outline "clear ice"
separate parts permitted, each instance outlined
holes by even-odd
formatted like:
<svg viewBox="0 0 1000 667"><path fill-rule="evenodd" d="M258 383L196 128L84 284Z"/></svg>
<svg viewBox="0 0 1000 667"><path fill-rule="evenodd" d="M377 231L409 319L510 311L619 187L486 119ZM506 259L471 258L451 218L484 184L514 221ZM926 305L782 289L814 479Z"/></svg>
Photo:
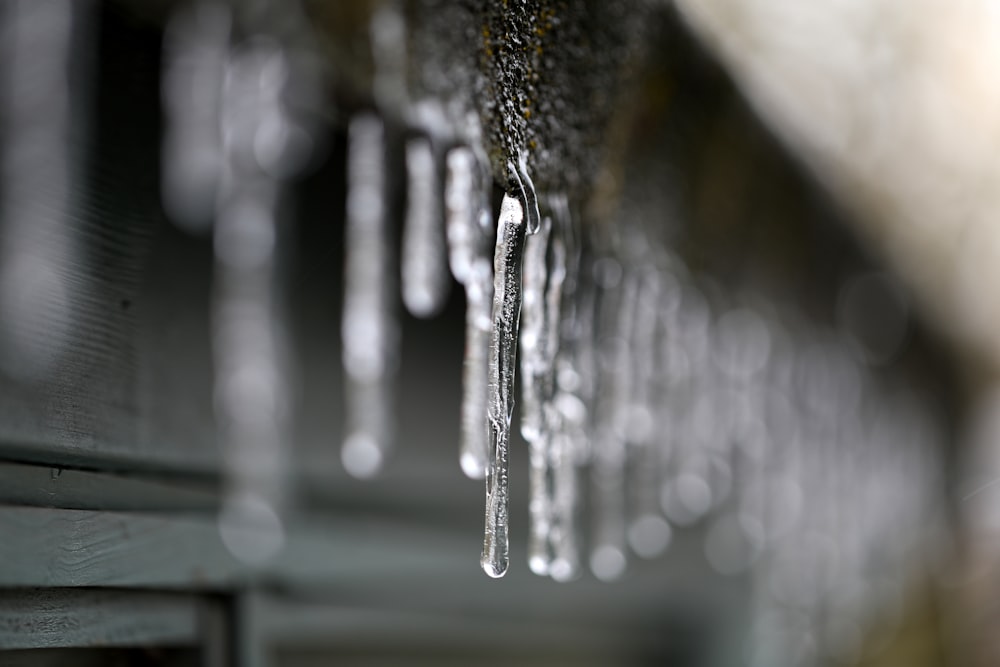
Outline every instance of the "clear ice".
<svg viewBox="0 0 1000 667"><path fill-rule="evenodd" d="M521 268L525 237L524 209L519 199L505 195L502 201L497 229L496 250L494 260L493 322L490 343L488 415L489 433L489 456L486 480L486 502L485 533L481 564L485 572L492 577L502 577L508 568L509 460L510 431L514 401L514 383L517 358L517 344L521 302Z"/></svg>

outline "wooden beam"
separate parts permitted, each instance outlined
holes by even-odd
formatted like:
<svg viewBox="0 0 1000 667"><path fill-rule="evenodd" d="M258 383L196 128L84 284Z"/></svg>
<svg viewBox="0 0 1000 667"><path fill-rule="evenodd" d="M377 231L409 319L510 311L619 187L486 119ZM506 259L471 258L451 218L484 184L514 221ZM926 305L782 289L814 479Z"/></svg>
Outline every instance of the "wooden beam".
<svg viewBox="0 0 1000 667"><path fill-rule="evenodd" d="M14 590L0 591L0 650L74 647L193 646L201 642L199 624L200 608L205 602L194 597L171 594L106 590Z"/></svg>

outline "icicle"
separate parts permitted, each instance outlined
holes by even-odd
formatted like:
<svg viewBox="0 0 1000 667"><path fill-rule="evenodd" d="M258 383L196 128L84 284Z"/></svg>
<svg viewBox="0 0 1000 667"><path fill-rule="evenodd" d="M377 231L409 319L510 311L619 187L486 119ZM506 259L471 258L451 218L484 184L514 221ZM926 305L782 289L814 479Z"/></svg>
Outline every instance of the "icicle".
<svg viewBox="0 0 1000 667"><path fill-rule="evenodd" d="M661 293L659 275L655 268L647 266L642 275L637 299L633 336L630 343L632 385L626 435L633 452L629 487L633 496L632 512L628 532L629 544L636 555L647 559L660 555L668 547L671 537L671 528L659 512L660 460L661 453L655 438L654 408L653 401L657 395L656 386L666 369L660 362L662 355L659 349Z"/></svg>
<svg viewBox="0 0 1000 667"><path fill-rule="evenodd" d="M543 428L544 379L548 371L548 328L546 320L547 255L552 220L546 218L542 223L539 233L526 239L524 254L523 285L520 343L522 381L521 434L528 443L535 442L540 438Z"/></svg>
<svg viewBox="0 0 1000 667"><path fill-rule="evenodd" d="M455 279L465 285L480 243L480 234L476 227L476 215L474 197L475 182L474 175L476 164L473 152L465 147L458 147L449 151L446 158L445 200L449 266Z"/></svg>
<svg viewBox="0 0 1000 667"><path fill-rule="evenodd" d="M214 236L215 264L213 304L213 348L216 374L215 401L224 461L226 495L219 521L222 538L234 555L253 564L269 559L284 543L282 516L288 494L288 379L282 314L276 285L280 238L278 216L280 183L264 172L261 165L246 160L262 124L275 120L267 114L280 112L280 108L267 104L274 92L266 83L265 73L284 66L284 53L268 43L261 43L231 55L221 102L224 176Z"/></svg>
<svg viewBox="0 0 1000 667"><path fill-rule="evenodd" d="M396 315L397 301L396 281L391 279L390 224L386 202L390 200L386 170L386 132L382 119L366 112L352 119L348 132L348 186L345 240L345 293L342 318L342 349L347 401L347 433L341 449L341 459L346 471L356 478L370 478L380 471L392 446L395 435L394 387L398 361L399 331ZM384 113L399 113L407 99L406 76L407 57L405 19L397 3L386 3L371 17L370 32L375 73L373 84L375 100ZM414 175L413 160L408 151L407 164L410 176ZM420 271L406 259L407 268ZM432 179L429 169L425 175Z"/></svg>
<svg viewBox="0 0 1000 667"><path fill-rule="evenodd" d="M711 488L708 483L707 454L700 445L693 424L698 403L705 393L710 364L706 343L710 340L711 312L707 300L693 284L686 283L677 313L671 318L673 335L664 340L669 370L667 394L669 416L675 426L669 435L672 440L670 464L661 487L661 508L665 516L676 525L690 525L699 519L711 508L712 500Z"/></svg>
<svg viewBox="0 0 1000 667"><path fill-rule="evenodd" d="M550 533L552 560L549 569L550 576L557 581L567 581L576 577L580 570L576 523L576 515L579 503L579 467L582 462L586 433L587 409L581 397L583 387L576 359L580 356L581 328L591 326L592 318L588 316L587 300L579 282L580 248L575 236L567 201L563 195L552 196L549 203L554 219L553 274L549 284L559 284L559 305L554 298L546 305L555 316L550 320L549 332L555 352L552 409L548 414L551 421L552 513Z"/></svg>
<svg viewBox="0 0 1000 667"><path fill-rule="evenodd" d="M493 324L490 346L488 418L490 438L490 453L486 481L487 495L484 545L481 560L482 569L491 577L502 577L508 567L508 470L510 429L514 400L513 396L521 299L521 267L525 236L524 211L520 202L506 194L502 202L498 224L494 268Z"/></svg>
<svg viewBox="0 0 1000 667"><path fill-rule="evenodd" d="M544 381L545 403L551 406L555 385L555 361L559 353L562 323L562 305L567 274L567 249L561 233L555 232L552 237L550 248L551 261L547 279L545 297L543 327L540 338L544 343L545 356L543 362L545 368ZM546 415L548 423L552 421L553 417Z"/></svg>
<svg viewBox="0 0 1000 667"><path fill-rule="evenodd" d="M550 449L551 433L546 432L534 442L529 442L529 524L528 555L529 567L533 573L543 576L548 574L552 558L550 544L551 517L553 502L549 476L551 456Z"/></svg>
<svg viewBox="0 0 1000 667"><path fill-rule="evenodd" d="M443 224L443 217L440 207L440 198L438 170L433 147L429 139L417 138L408 142L406 149L406 160L408 175L407 206L403 239L402 274L403 279L402 292L404 302L411 314L418 317L429 317L438 313L444 305L448 291Z"/></svg>
<svg viewBox="0 0 1000 667"><path fill-rule="evenodd" d="M398 2L387 2L381 4L371 19L370 32L375 72L373 86L376 101L381 109L388 112L398 112L405 105L408 95L406 74L408 62L406 24L404 15Z"/></svg>
<svg viewBox="0 0 1000 667"><path fill-rule="evenodd" d="M257 188L254 193L240 192L220 212L215 239L216 255L214 307L213 317L217 415L220 425L227 491L220 523L224 541L235 555L250 562L264 561L280 548L283 541L281 516L286 497L287 454L282 448L288 437L285 374L281 358L279 333L276 329L274 279L276 234L274 188Z"/></svg>
<svg viewBox="0 0 1000 667"><path fill-rule="evenodd" d="M81 71L81 64L88 61L89 34L91 3L72 0L10 0L0 5L0 24L5 36L0 42L0 129L3 141L0 176L0 370L16 377L38 379L48 370L69 341L74 302L82 287L69 277L80 261L69 217L75 205L80 158L76 148L85 143L79 135L86 110L88 72Z"/></svg>
<svg viewBox="0 0 1000 667"><path fill-rule="evenodd" d="M571 312L568 328L574 331L574 337L564 341L557 359L556 394L553 402L557 416L552 447L553 490L552 537L553 559L549 573L555 580L566 581L576 577L579 572L579 546L577 538L577 513L580 503L580 467L588 460L590 453L588 427L590 421L588 406L591 397L589 382L577 369L585 371L586 365L580 362L593 354L590 348L592 337L581 333L592 328L593 299L587 297L589 290L585 290Z"/></svg>
<svg viewBox="0 0 1000 667"><path fill-rule="evenodd" d="M552 434L546 423L546 412L549 407L552 363L549 338L547 276L547 256L552 220L544 218L539 233L525 240L522 303L522 319L519 339L520 345L522 380L521 432L529 447L529 510L530 520L528 549L530 569L536 574L543 575L547 573L550 562L549 539L551 500L549 485L549 444Z"/></svg>
<svg viewBox="0 0 1000 667"><path fill-rule="evenodd" d="M558 463L565 463L561 457L569 454L569 442L565 440L557 444L556 439L561 430L562 416L556 404L555 381L556 360L560 339L560 322L564 284L566 275L566 251L561 232L557 231L551 240L551 260L545 296L545 307L542 336L544 343L545 357L543 361L544 373L542 377L543 407L543 419L542 444L545 457L545 483L544 512L546 527L544 538L550 554L554 559L558 532L553 530L556 502L556 478L559 472L554 466ZM545 570L552 574L551 560ZM557 455L557 447L563 450ZM561 573L552 575L558 577Z"/></svg>
<svg viewBox="0 0 1000 667"><path fill-rule="evenodd" d="M493 294L493 273L489 261L476 259L472 265L466 285L467 300L466 321L466 346L463 373L462 434L460 462L463 471L469 478L480 479L485 477L488 466L488 413L487 406Z"/></svg>
<svg viewBox="0 0 1000 667"><path fill-rule="evenodd" d="M493 279L490 237L488 230L490 213L476 176L478 166L472 150L459 146L448 153L445 192L449 262L453 276L466 287L466 335L463 373L462 426L460 464L463 471L470 478L481 479L486 475L488 446L487 407L489 344L492 325Z"/></svg>
<svg viewBox="0 0 1000 667"><path fill-rule="evenodd" d="M626 463L625 434L629 396L628 379L631 370L628 344L633 324L636 284L633 275L623 273L621 265L611 258L605 258L594 264L602 292L600 307L600 378L597 422L595 429L596 446L593 451L592 472L595 511L593 540L590 563L594 576L606 581L615 580L623 574L626 563L625 469Z"/></svg>
<svg viewBox="0 0 1000 667"><path fill-rule="evenodd" d="M222 3L203 0L177 11L171 19L164 36L163 102L166 119L163 148L162 189L164 206L173 221L181 227L194 230L208 227L213 219L223 161L219 118L220 104L231 30L231 15L228 7Z"/></svg>
<svg viewBox="0 0 1000 667"><path fill-rule="evenodd" d="M549 575L557 581L567 581L576 577L580 571L576 524L576 513L578 506L579 469L574 450L572 435L561 430L553 435L551 460L553 480L552 518L550 532L552 559L548 569ZM565 412L571 412L570 420L575 416L582 416L583 406L570 395L564 395L560 398L572 400L571 406L560 406L560 418L567 419ZM575 423L569 428L579 428Z"/></svg>
<svg viewBox="0 0 1000 667"><path fill-rule="evenodd" d="M599 296L600 290L594 276L594 261L589 255L578 270L578 282L575 298L576 303L574 317L569 320L574 323L573 334L572 356L568 363L560 366L558 379L560 386L572 386L571 392L579 398L585 408L578 439L574 440L575 453L581 465L590 464L594 453L594 440L592 436L597 424L596 410L598 397L599 355L598 344Z"/></svg>
<svg viewBox="0 0 1000 667"><path fill-rule="evenodd" d="M394 318L395 282L390 279L390 255L388 217L386 209L385 132L382 121L372 113L354 117L349 127L348 184L346 235L345 292L342 321L343 359L346 376L348 434L344 442L341 455L346 470L355 477L366 478L376 474L384 462L392 442L394 414L392 389L397 366L398 326Z"/></svg>
<svg viewBox="0 0 1000 667"><path fill-rule="evenodd" d="M541 219L539 211L536 192L532 181L528 172L526 155L522 154L516 164L512 161L508 161L508 169L518 187L524 205L526 218L526 234L535 235L539 230Z"/></svg>

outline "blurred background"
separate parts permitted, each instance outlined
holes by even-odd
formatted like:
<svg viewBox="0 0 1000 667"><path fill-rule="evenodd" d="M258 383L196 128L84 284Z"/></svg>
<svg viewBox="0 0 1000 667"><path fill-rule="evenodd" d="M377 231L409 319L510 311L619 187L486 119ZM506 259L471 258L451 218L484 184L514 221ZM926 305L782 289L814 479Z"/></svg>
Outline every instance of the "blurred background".
<svg viewBox="0 0 1000 667"><path fill-rule="evenodd" d="M0 663L16 665L357 665L448 664L987 667L1000 661L993 591L1000 582L999 303L1000 227L991 220L1000 192L1000 13L989 1L593 0L0 0L0 615ZM483 542L486 448L491 320L517 300L522 314L509 460L510 566L502 580L487 578L478 560ZM493 294L494 247L504 194L541 213L540 231L525 241L521 291Z"/></svg>

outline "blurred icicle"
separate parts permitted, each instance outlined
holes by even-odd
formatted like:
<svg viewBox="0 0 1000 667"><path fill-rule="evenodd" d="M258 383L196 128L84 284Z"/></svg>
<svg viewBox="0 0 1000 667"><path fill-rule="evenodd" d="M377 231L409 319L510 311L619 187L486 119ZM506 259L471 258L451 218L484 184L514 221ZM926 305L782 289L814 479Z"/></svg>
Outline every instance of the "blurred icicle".
<svg viewBox="0 0 1000 667"><path fill-rule="evenodd" d="M521 306L521 268L525 237L524 208L519 200L505 195L501 205L497 234L494 267L493 325L490 342L488 418L489 426L489 460L486 478L486 509L484 542L481 564L485 572L492 577L504 576L508 566L509 462L510 429L513 410L518 331Z"/></svg>
<svg viewBox="0 0 1000 667"><path fill-rule="evenodd" d="M581 248L565 196L553 196L549 203L553 217L553 255L554 271L558 276L559 266L563 268L558 307L553 303L547 304L555 315L549 330L554 342L553 379L551 409L547 415L551 422L552 505L550 535L552 559L549 569L550 576L557 581L568 581L578 576L580 570L577 513L580 502L580 469L586 447L587 408L582 398L583 388L578 360L583 339L582 329L593 326L580 285L579 273Z"/></svg>
<svg viewBox="0 0 1000 667"><path fill-rule="evenodd" d="M471 149L463 146L454 148L448 152L446 159L445 201L449 267L455 277L460 283L465 284L473 263L477 257L488 256L484 249L483 237L487 234L478 218L476 195L477 186L476 172L477 166L475 157Z"/></svg>
<svg viewBox="0 0 1000 667"><path fill-rule="evenodd" d="M644 559L660 555L668 547L671 537L671 528L659 511L660 462L662 445L658 442L655 423L657 386L665 372L662 350L658 339L663 336L660 313L663 298L659 270L647 265L640 273L635 310L635 320L630 344L631 354L631 391L626 428L626 437L632 450L629 486L632 498L628 530L628 540L633 552Z"/></svg>
<svg viewBox="0 0 1000 667"><path fill-rule="evenodd" d="M79 54L91 48L90 35L92 3L86 0L8 0L0 6L0 138L3 144L0 164L0 370L16 377L37 379L45 373L66 344L78 287L68 281L69 268L79 264L72 217L80 187L79 176L82 121L87 115L86 73L80 70L88 58Z"/></svg>
<svg viewBox="0 0 1000 667"><path fill-rule="evenodd" d="M225 480L225 497L219 523L223 540L233 554L249 563L260 563L272 557L284 544L283 515L289 499L289 399L290 387L283 310L278 287L281 243L281 182L267 174L262 163L250 158L260 127L271 121L269 113L282 113L281 107L268 103L281 93L273 88L272 72L287 67L286 53L272 42L261 40L246 44L230 52L221 102L223 166L214 239L215 263L213 306L213 339L216 413L220 432Z"/></svg>
<svg viewBox="0 0 1000 667"><path fill-rule="evenodd" d="M549 270L547 259L552 222L547 216L542 222L538 233L525 240L523 280L522 316L519 340L522 396L521 415L521 433L529 447L529 510L530 520L528 549L529 565L534 574L547 575L550 561L549 536L552 502L549 475L551 433L546 415L549 404L549 391L552 372L552 356L550 351L549 328L548 286Z"/></svg>
<svg viewBox="0 0 1000 667"><path fill-rule="evenodd" d="M672 367L671 388L673 396L670 407L675 426L670 436L674 442L666 477L661 488L661 508L668 519L677 525L691 525L711 509L712 500L708 479L708 452L699 445L697 416L711 417L711 412L705 409L710 377L708 372L709 356L707 345L710 333L711 312L706 297L692 284L687 284L683 292L675 319L675 336L667 341ZM712 427L710 420L706 425Z"/></svg>
<svg viewBox="0 0 1000 667"><path fill-rule="evenodd" d="M387 166L387 130L382 118L372 113L362 113L352 118L348 130L348 185L345 242L345 290L342 319L342 355L345 372L347 404L346 419L348 429L340 452L345 471L357 478L368 478L377 474L384 464L395 439L395 400L394 387L398 368L399 326L396 313L399 296L392 269L389 178ZM371 18L370 32L375 70L373 86L376 101L382 113L397 114L406 102L406 24L398 3L390 2L382 5ZM407 160L411 177L427 156L421 146ZM435 202L427 199L409 215L424 215ZM416 190L422 196L435 186L419 179ZM419 271L420 263L415 261L404 267L404 271ZM411 232L411 244L421 245ZM430 171L419 175L431 179Z"/></svg>
<svg viewBox="0 0 1000 667"><path fill-rule="evenodd" d="M386 111L399 112L408 100L406 73L408 57L407 46L406 21L398 2L390 1L381 4L372 17L370 27L370 33L375 70L375 75L373 85L375 98L380 108Z"/></svg>
<svg viewBox="0 0 1000 667"><path fill-rule="evenodd" d="M490 349L491 311L493 296L493 279L492 268L487 261L478 261L473 262L466 286L467 298L465 354L463 370L463 399L461 409L462 438L460 446L460 464L464 474L473 479L484 479L488 466L488 443L489 439L487 402L489 390L488 383Z"/></svg>
<svg viewBox="0 0 1000 667"><path fill-rule="evenodd" d="M542 342L544 346L543 406L547 408L552 406L552 398L555 388L555 360L558 355L561 337L564 290L567 276L567 250L562 231L554 229L550 245L550 260L547 275L543 319ZM551 428L552 416L546 412L543 416L543 428Z"/></svg>
<svg viewBox="0 0 1000 667"><path fill-rule="evenodd" d="M625 271L618 261L608 256L595 263L594 269L600 292L598 323L598 393L594 431L595 445L591 461L592 484L594 496L593 536L590 561L591 570L596 577L605 581L615 580L623 574L626 566L626 426L629 394L630 356L629 343L633 326L637 283L631 271Z"/></svg>
<svg viewBox="0 0 1000 667"><path fill-rule="evenodd" d="M438 313L444 306L448 293L445 238L438 166L433 145L428 138L418 138L408 141L406 148L406 160L408 185L402 256L403 300L410 313L418 317L430 317Z"/></svg>
<svg viewBox="0 0 1000 667"><path fill-rule="evenodd" d="M546 541L550 560L545 572L552 574L552 563L556 553L555 549L558 532L553 530L556 506L556 479L559 472L555 467L557 463L572 463L558 459L556 447L568 447L568 441L556 442L562 431L562 416L556 402L555 374L560 338L560 322L563 294L566 276L566 249L561 230L554 230L550 245L550 259L545 296L544 315L544 325L542 333L545 355L543 361L544 374L541 381L543 400L542 448L545 456L545 511L546 528L544 537Z"/></svg>
<svg viewBox="0 0 1000 667"><path fill-rule="evenodd" d="M469 478L482 479L486 474L488 445L487 406L489 349L492 324L493 280L492 258L489 228L492 224L483 185L478 177L479 166L471 149L458 146L449 152L446 159L446 181L445 190L446 224L450 268L455 278L464 285L466 294L466 325L461 424L460 464L463 471Z"/></svg>
<svg viewBox="0 0 1000 667"><path fill-rule="evenodd" d="M393 388L398 362L398 324L395 319L396 281L392 279L385 160L385 129L382 120L370 113L352 118L348 134L348 181L345 268L345 292L342 322L343 360L347 384L347 435L342 448L342 460L346 470L356 477L369 478L380 470L392 445L394 416Z"/></svg>
<svg viewBox="0 0 1000 667"><path fill-rule="evenodd" d="M219 118L223 81L226 71L232 20L230 9L225 3L211 0L200 0L177 10L169 23L164 36L164 69L162 94L166 119L163 147L162 187L164 207L175 223L187 229L196 230L210 226L214 214L223 158Z"/></svg>

